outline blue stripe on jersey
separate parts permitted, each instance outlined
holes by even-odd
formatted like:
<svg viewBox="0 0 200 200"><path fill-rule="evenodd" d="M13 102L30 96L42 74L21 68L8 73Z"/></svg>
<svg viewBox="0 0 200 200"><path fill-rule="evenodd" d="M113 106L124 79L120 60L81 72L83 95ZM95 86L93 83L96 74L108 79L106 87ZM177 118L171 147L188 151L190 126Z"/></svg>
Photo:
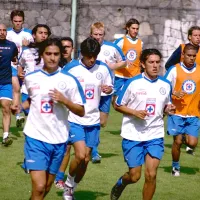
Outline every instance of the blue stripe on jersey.
<svg viewBox="0 0 200 200"><path fill-rule="evenodd" d="M27 32L31 34L32 36L32 30L25 28L21 30L25 31L23 32Z"/></svg>
<svg viewBox="0 0 200 200"><path fill-rule="evenodd" d="M148 78L144 75L143 74L143 78L148 81L152 83L157 81L158 79L158 77L154 79L153 80Z"/></svg>
<svg viewBox="0 0 200 200"><path fill-rule="evenodd" d="M43 71L45 70L40 70L42 73L48 76L52 76L60 72L60 70L58 68L55 72L48 74L50 73Z"/></svg>
<svg viewBox="0 0 200 200"><path fill-rule="evenodd" d="M164 78L168 79L167 78L167 77L173 68L175 68L175 66L174 65L170 67L164 76Z"/></svg>
<svg viewBox="0 0 200 200"><path fill-rule="evenodd" d="M66 72L66 73L71 69L76 66L80 65L78 60L73 60L72 62L68 63L65 65L64 66L61 71L64 73Z"/></svg>
<svg viewBox="0 0 200 200"><path fill-rule="evenodd" d="M106 63L102 62L103 61L96 60L96 63L94 64L101 65L105 66L108 70L112 80L112 84L114 84L113 79L114 81L114 77L113 74L111 70Z"/></svg>
<svg viewBox="0 0 200 200"><path fill-rule="evenodd" d="M124 38L122 37L114 41L114 44L118 45L117 44Z"/></svg>
<svg viewBox="0 0 200 200"><path fill-rule="evenodd" d="M116 50L117 48L117 50L121 56L123 61L127 60L126 59L123 52L122 52L121 48L118 48L120 47L115 44L111 42L107 41L103 41L103 44L114 47Z"/></svg>
<svg viewBox="0 0 200 200"><path fill-rule="evenodd" d="M180 63L182 67L189 71L192 71L195 67L196 69L196 63L194 63L194 65L190 68L186 67L182 61L181 63Z"/></svg>
<svg viewBox="0 0 200 200"><path fill-rule="evenodd" d="M118 95L116 102L117 105L121 105L122 100L127 89L132 82L136 80L141 79L143 78L142 74L140 74L136 76L132 78L131 78L127 81L126 82L119 93L119 97Z"/></svg>
<svg viewBox="0 0 200 200"><path fill-rule="evenodd" d="M76 77L69 73L64 71L61 71L61 73L69 76L73 78L75 81L78 87L78 90L81 96L83 104L84 103L85 105L86 101L85 96L83 90L83 89L80 83L77 79Z"/></svg>
<svg viewBox="0 0 200 200"><path fill-rule="evenodd" d="M26 77L32 74L40 72L42 70L38 69L40 70L36 70L32 72L26 74L25 77Z"/></svg>
<svg viewBox="0 0 200 200"><path fill-rule="evenodd" d="M6 31L11 31L13 29L10 27L6 29L8 30Z"/></svg>

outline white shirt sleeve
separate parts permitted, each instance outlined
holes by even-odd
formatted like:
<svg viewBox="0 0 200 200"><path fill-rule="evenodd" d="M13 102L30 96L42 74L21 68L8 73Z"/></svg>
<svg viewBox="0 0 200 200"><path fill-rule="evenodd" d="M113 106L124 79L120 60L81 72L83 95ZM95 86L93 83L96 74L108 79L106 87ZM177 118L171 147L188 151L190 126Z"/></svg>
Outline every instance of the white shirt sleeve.
<svg viewBox="0 0 200 200"><path fill-rule="evenodd" d="M172 86L172 91L174 89L176 82L177 72L176 67L172 67L174 68L169 69L165 75L165 77L169 82L170 80L170 82Z"/></svg>

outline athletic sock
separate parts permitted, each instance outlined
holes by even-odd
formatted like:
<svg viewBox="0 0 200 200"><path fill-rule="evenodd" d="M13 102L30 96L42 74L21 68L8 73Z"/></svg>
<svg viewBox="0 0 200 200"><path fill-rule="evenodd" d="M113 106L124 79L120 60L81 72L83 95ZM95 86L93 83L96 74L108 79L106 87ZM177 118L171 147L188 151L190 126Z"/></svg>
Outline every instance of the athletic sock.
<svg viewBox="0 0 200 200"><path fill-rule="evenodd" d="M66 185L70 187L74 187L74 178L76 177L72 177L68 172L67 179L65 182Z"/></svg>
<svg viewBox="0 0 200 200"><path fill-rule="evenodd" d="M3 139L7 138L9 134L8 132L4 132L3 135Z"/></svg>
<svg viewBox="0 0 200 200"><path fill-rule="evenodd" d="M178 162L172 161L172 167L175 167L176 169L180 169L180 165L178 160Z"/></svg>

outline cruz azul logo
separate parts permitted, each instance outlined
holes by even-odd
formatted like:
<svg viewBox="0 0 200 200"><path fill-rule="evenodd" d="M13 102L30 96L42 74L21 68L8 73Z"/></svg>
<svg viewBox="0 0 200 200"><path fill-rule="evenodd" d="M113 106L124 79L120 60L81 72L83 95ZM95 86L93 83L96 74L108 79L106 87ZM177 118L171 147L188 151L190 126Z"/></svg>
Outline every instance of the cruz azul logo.
<svg viewBox="0 0 200 200"><path fill-rule="evenodd" d="M126 56L129 62L130 61L132 62L136 59L137 55L137 54L135 50L134 49L130 49L127 53Z"/></svg>
<svg viewBox="0 0 200 200"><path fill-rule="evenodd" d="M41 113L49 113L47 114L52 113L53 113L53 100L49 97L42 97L41 102Z"/></svg>
<svg viewBox="0 0 200 200"><path fill-rule="evenodd" d="M87 84L85 87L85 95L86 99L90 100L88 99L94 99L95 85L91 84Z"/></svg>
<svg viewBox="0 0 200 200"><path fill-rule="evenodd" d="M147 98L146 102L146 106L145 110L147 111L149 117L150 116L154 116L155 115L156 103L156 98Z"/></svg>
<svg viewBox="0 0 200 200"><path fill-rule="evenodd" d="M191 94L195 92L196 88L196 83L192 80L187 80L183 82L182 86L182 90L184 90L187 94Z"/></svg>

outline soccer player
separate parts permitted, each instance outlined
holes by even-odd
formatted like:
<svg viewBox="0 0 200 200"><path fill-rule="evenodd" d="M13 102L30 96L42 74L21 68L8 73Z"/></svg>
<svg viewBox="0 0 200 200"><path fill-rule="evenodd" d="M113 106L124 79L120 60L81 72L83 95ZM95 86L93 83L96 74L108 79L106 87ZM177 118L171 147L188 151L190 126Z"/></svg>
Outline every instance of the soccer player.
<svg viewBox="0 0 200 200"><path fill-rule="evenodd" d="M74 61L74 59L72 59L72 54L74 51L74 44L73 40L69 37L63 37L62 39L61 37L62 48L63 46L63 51L62 56L63 54L62 60L61 60L59 65L60 67L64 67L67 64Z"/></svg>
<svg viewBox="0 0 200 200"><path fill-rule="evenodd" d="M63 198L69 200L73 200L73 193L76 186L82 179L86 171L87 167L89 161L92 148L97 146L99 142L100 122L100 116L99 105L101 97L101 92L108 94L112 92L113 82L113 78L110 70L106 64L100 61L96 60L98 55L100 51L100 45L96 39L89 37L81 43L81 49L82 59L78 61L71 63L71 65L63 69L75 76L79 81L83 88L86 99L85 110L85 116L82 118L70 112L69 116L70 128L70 137L69 142L73 145L75 153L75 157L71 160L64 191Z"/></svg>
<svg viewBox="0 0 200 200"><path fill-rule="evenodd" d="M127 62L127 66L124 68L119 69L115 70L115 87L114 85L115 91L115 95L117 96L118 92L127 80L139 74L140 74L140 63L139 59L142 51L143 42L137 37L139 29L139 24L138 20L137 20L133 18L129 19L125 26L126 34L124 37L117 39L114 43L121 48L123 52L126 57ZM112 99L115 100L116 98L117 97Z"/></svg>
<svg viewBox="0 0 200 200"><path fill-rule="evenodd" d="M99 54L98 55L97 60L104 62L108 65L111 70L114 70L122 68L126 66L126 59L122 51L118 46L111 42L104 40L105 34L105 28L103 23L101 22L97 22L91 25L90 33L91 37L95 38L100 44L101 45L101 49ZM108 106L105 107L109 109L106 109L101 106L101 102L100 105L100 117L101 127L105 127L107 122L108 116L110 110L110 106L112 97L111 95L106 95L102 93L104 100L103 100L104 102L106 98L107 104ZM92 162L95 163L100 163L101 161L101 156L99 155L97 147L92 148Z"/></svg>
<svg viewBox="0 0 200 200"><path fill-rule="evenodd" d="M39 69L42 69L43 65L43 59L39 64L36 60L38 59L38 49L42 42L48 38L51 34L50 28L47 25L43 24L37 24L32 30L32 35L34 39L34 43L31 42L28 46L29 47L23 47L23 48L19 61L18 68L17 68L19 79L23 82L24 76L24 75ZM28 92L26 88L24 83L22 83L21 89L22 97L22 102L26 101L28 98ZM27 116L29 111L30 110L23 110L24 114Z"/></svg>
<svg viewBox="0 0 200 200"><path fill-rule="evenodd" d="M15 61L17 57L18 53L16 45L12 42L6 39L7 31L6 32L6 27L4 24L0 24L0 75L0 103L2 107L2 111L3 117L2 116L3 128L3 139L2 144L6 146L12 144L12 140L9 136L9 132L11 117L10 109L12 98L12 78L11 61ZM14 108L17 105L13 103Z"/></svg>
<svg viewBox="0 0 200 200"><path fill-rule="evenodd" d="M159 51L155 49L144 49L141 55L140 60L144 72L141 74L130 79L124 85L116 100L116 110L124 114L123 118L121 131L122 141L122 146L124 157L129 169L117 182L112 189L110 199L115 200L119 199L120 195L128 184L136 183L140 179L141 175L142 166L145 162L145 181L143 189L143 200L152 200L156 187L156 181L157 169L164 152L164 124L163 117L164 113L172 112L174 108L170 101L171 91L171 86L168 80L158 76L160 68L161 55Z"/></svg>
<svg viewBox="0 0 200 200"><path fill-rule="evenodd" d="M198 141L198 132L200 127L199 123L200 111L200 76L199 77L200 70L200 66L195 61L198 49L194 45L190 44L186 44L183 51L183 62L177 64L169 69L165 76L172 84L173 89L172 102L176 107L176 111L174 115L168 116L168 126L167 128L168 134L173 136L172 155L172 176L180 176L180 166L179 162L180 158L180 149L183 142L187 145L192 148L196 148Z"/></svg>
<svg viewBox="0 0 200 200"><path fill-rule="evenodd" d="M25 83L30 97L29 101L23 102L23 107L26 108L30 106L30 111L24 128L25 140L24 150L25 156L24 164L23 166L30 174L32 182L32 189L31 200L43 200L46 195L50 190L52 183L62 161L66 148L66 142L68 138L68 113L69 111L80 117L84 115L84 108L83 104L85 101L83 91L78 81L71 75L66 73L64 75L59 69L59 63L61 56L62 49L61 42L57 39L47 39L39 49L39 55L43 59L44 63L43 69L28 74L25 78Z"/></svg>
<svg viewBox="0 0 200 200"><path fill-rule="evenodd" d="M10 15L10 18L13 25L13 27L7 29L7 39L15 43L18 49L18 59L17 61L12 63L12 74L13 94L13 104L18 105L19 105L20 99L20 86L19 81L17 75L17 64L19 59L20 59L22 51L22 46L26 46L30 43L28 42L33 42L33 39L30 30L22 27L22 26L24 22L24 12L20 10L13 10ZM16 125L17 127L21 127L23 122L25 121L24 117L17 114L16 117Z"/></svg>
<svg viewBox="0 0 200 200"><path fill-rule="evenodd" d="M189 43L196 47L198 50L198 52L196 58L196 63L199 64L200 64L200 53L199 49L200 41L200 27L198 26L192 26L188 31L188 37ZM180 45L173 53L168 60L165 65L166 70L167 70L172 66L183 61L183 55L182 57L183 50L185 46L185 44L180 44Z"/></svg>

